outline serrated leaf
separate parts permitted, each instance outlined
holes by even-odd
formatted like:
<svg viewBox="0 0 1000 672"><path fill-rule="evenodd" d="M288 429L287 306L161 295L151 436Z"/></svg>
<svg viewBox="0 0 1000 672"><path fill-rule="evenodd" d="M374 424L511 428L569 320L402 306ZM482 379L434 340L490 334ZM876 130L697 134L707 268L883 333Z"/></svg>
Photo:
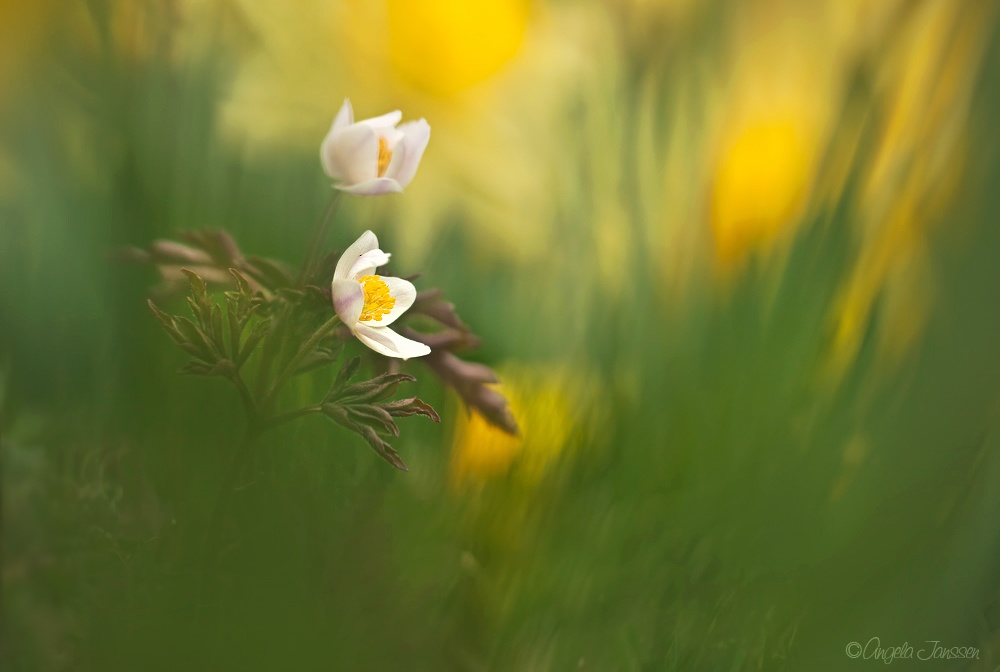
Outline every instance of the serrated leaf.
<svg viewBox="0 0 1000 672"><path fill-rule="evenodd" d="M321 407L322 413L342 426L353 431L357 432L357 426L350 418L347 411L340 405L329 403L324 403Z"/></svg>
<svg viewBox="0 0 1000 672"><path fill-rule="evenodd" d="M212 336L214 344L219 353L224 356L226 354L222 320L222 311L220 305L213 302L212 305L211 323L212 331Z"/></svg>
<svg viewBox="0 0 1000 672"><path fill-rule="evenodd" d="M195 319L196 319L200 327L206 327L210 322L206 315L202 311L202 307L192 296L187 296L186 300L190 308Z"/></svg>
<svg viewBox="0 0 1000 672"><path fill-rule="evenodd" d="M295 372L296 376L331 364L335 362L339 356L340 352L343 348L343 343L338 340L332 349L324 348L319 348L304 359Z"/></svg>
<svg viewBox="0 0 1000 672"><path fill-rule="evenodd" d="M379 405L389 414L394 417L408 417L414 415L423 415L431 419L436 422L442 421L436 411L428 404L417 397Z"/></svg>
<svg viewBox="0 0 1000 672"><path fill-rule="evenodd" d="M399 437L399 429L388 412L381 408L371 405L347 405L345 407L354 421L360 424L365 424L370 426L384 434L391 435L395 437Z"/></svg>
<svg viewBox="0 0 1000 672"><path fill-rule="evenodd" d="M359 425L359 434L366 440L376 453L393 466L403 471L408 471L408 469L401 459L396 451L377 434L373 428L365 425Z"/></svg>
<svg viewBox="0 0 1000 672"><path fill-rule="evenodd" d="M240 346L242 335L243 327L237 314L237 308L238 300L227 295L226 299L227 307L227 320L230 338L230 356L235 361L239 361L240 353Z"/></svg>
<svg viewBox="0 0 1000 672"><path fill-rule="evenodd" d="M271 318L267 318L258 322L254 325L241 350L240 355L236 363L238 368L242 366L267 334L271 324Z"/></svg>
<svg viewBox="0 0 1000 672"><path fill-rule="evenodd" d="M196 273L186 268L179 269L189 280L192 295L204 317L208 317L209 313L207 294L207 287L203 279Z"/></svg>
<svg viewBox="0 0 1000 672"><path fill-rule="evenodd" d="M438 349L423 359L441 379L444 383L452 387L469 407L475 409L491 424L513 436L519 436L518 425L503 394L488 385L497 381L496 376L489 368L479 364L462 361L450 352Z"/></svg>
<svg viewBox="0 0 1000 672"><path fill-rule="evenodd" d="M326 397L326 401L332 400L338 397L359 367L361 362L360 356L356 356L346 361L336 376L335 381L330 391Z"/></svg>
<svg viewBox="0 0 1000 672"><path fill-rule="evenodd" d="M408 471L406 466L399 457L395 450L381 438L373 427L355 421L356 415L348 412L345 408L337 404L326 403L322 405L322 412L333 421L349 430L358 434L364 438L376 453L393 466L404 471Z"/></svg>
<svg viewBox="0 0 1000 672"><path fill-rule="evenodd" d="M158 308L152 300L147 300L148 304L157 319L170 336L175 343L179 345L186 342L183 336L178 329L173 318L168 315Z"/></svg>
<svg viewBox="0 0 1000 672"><path fill-rule="evenodd" d="M204 353L202 349L191 343L186 341L178 344L185 352L204 361L207 361Z"/></svg>
<svg viewBox="0 0 1000 672"><path fill-rule="evenodd" d="M245 276L238 270L234 268L228 268L229 272L233 276L237 286L238 292L249 297L252 293L249 283Z"/></svg>
<svg viewBox="0 0 1000 672"><path fill-rule="evenodd" d="M179 330L183 335L188 343L196 348L199 354L195 354L206 361L214 363L218 358L201 329L190 320L179 315L175 320Z"/></svg>
<svg viewBox="0 0 1000 672"><path fill-rule="evenodd" d="M233 277L237 288L236 292L226 293L237 301L236 313L240 319L241 325L245 326L249 319L254 292L245 276L238 270L234 268L228 268L229 272Z"/></svg>
<svg viewBox="0 0 1000 672"><path fill-rule="evenodd" d="M178 370L178 374L185 375L201 375L205 376L210 375L213 369L212 365L206 363L201 361L190 361Z"/></svg>
<svg viewBox="0 0 1000 672"><path fill-rule="evenodd" d="M374 402L389 398L394 394L402 382L415 382L415 378L409 374L397 373L386 373L366 382L355 384L344 389L340 397L344 399L350 399L355 402Z"/></svg>

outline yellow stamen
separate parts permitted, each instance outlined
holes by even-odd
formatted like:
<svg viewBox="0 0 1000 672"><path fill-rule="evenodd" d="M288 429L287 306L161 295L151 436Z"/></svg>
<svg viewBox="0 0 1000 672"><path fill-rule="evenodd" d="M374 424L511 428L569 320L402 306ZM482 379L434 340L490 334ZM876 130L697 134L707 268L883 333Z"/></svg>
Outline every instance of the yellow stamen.
<svg viewBox="0 0 1000 672"><path fill-rule="evenodd" d="M388 285L377 275L369 275L361 277L359 281L362 287L364 295L364 304L359 321L366 321L373 320L377 322L382 322L382 316L390 313L395 304L396 299L390 296Z"/></svg>
<svg viewBox="0 0 1000 672"><path fill-rule="evenodd" d="M387 139L380 137L379 140L379 147L378 162L377 177L384 177L392 157L392 151L389 147Z"/></svg>

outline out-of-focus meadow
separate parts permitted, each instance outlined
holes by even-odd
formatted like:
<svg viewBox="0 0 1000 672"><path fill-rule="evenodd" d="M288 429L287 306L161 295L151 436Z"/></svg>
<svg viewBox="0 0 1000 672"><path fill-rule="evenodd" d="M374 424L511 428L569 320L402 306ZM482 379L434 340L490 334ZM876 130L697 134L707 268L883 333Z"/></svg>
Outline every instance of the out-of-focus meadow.
<svg viewBox="0 0 1000 672"><path fill-rule="evenodd" d="M847 656L849 642L977 647L979 660L895 661L897 668L993 671L1000 662L1000 232L998 3L988 0L477 0L77 0L0 0L0 423L3 505L0 665L4 670L842 670L884 664ZM394 445L411 470L395 472L354 436L314 417L267 435L234 499L212 603L200 605L201 549L210 512L241 422L239 400L224 384L175 375L184 360L145 307L156 273L114 260L113 250L200 229L224 228L247 250L296 263L332 189L318 162L319 143L348 95L361 119L399 108L407 119L425 117L434 131L420 170L404 194L345 202L329 243L341 250L368 227L392 250L394 267L444 291L484 343L471 357L496 368L523 432L516 439L494 429L410 360L414 391L440 411L443 424L406 420ZM302 375L294 393L308 398L315 381Z"/></svg>

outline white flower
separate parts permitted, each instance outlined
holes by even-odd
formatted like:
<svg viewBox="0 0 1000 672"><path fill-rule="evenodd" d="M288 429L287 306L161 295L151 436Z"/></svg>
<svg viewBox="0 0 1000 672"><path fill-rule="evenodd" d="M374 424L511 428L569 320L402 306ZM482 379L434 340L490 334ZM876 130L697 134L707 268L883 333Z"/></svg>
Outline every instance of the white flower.
<svg viewBox="0 0 1000 672"><path fill-rule="evenodd" d="M432 352L428 346L401 336L387 327L413 305L416 295L414 284L398 277L383 277L375 275L376 267L387 264L390 255L378 249L377 237L371 231L367 231L344 252L337 265L332 282L332 294L335 311L341 320L362 343L382 355L405 359L423 356Z"/></svg>
<svg viewBox="0 0 1000 672"><path fill-rule="evenodd" d="M381 116L355 123L350 99L346 99L321 146L320 156L324 170L328 176L338 181L336 188L354 194L370 196L402 192L414 177L430 137L430 127L424 119L397 125L403 114L397 110Z"/></svg>

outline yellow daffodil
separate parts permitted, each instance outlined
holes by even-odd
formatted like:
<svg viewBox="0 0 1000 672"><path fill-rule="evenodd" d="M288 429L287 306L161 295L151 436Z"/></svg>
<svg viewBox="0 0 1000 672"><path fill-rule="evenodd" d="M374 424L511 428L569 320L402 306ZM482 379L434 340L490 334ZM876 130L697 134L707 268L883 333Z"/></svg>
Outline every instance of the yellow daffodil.
<svg viewBox="0 0 1000 672"><path fill-rule="evenodd" d="M416 296L415 287L409 281L395 277L384 277L375 274L377 267L388 263L390 255L379 249L377 237L371 231L367 231L343 253L336 267L331 288L334 307L339 318L362 343L382 355L404 359L423 356L431 353L428 346L401 336L387 327L412 306Z"/></svg>
<svg viewBox="0 0 1000 672"><path fill-rule="evenodd" d="M510 473L514 475L516 482L533 489L570 448L574 432L586 432L594 428L593 384L584 376L546 368L538 369L521 366L506 366L501 372L503 383L499 388L507 398L521 431L514 437L492 424L475 411L459 418L452 449L451 482L458 491L470 486L479 486Z"/></svg>
<svg viewBox="0 0 1000 672"><path fill-rule="evenodd" d="M351 104L348 98L343 104L321 146L320 157L326 174L337 181L336 188L349 193L370 196L402 192L414 177L430 137L430 127L424 119L399 124L402 114L397 110L378 117L356 122Z"/></svg>

